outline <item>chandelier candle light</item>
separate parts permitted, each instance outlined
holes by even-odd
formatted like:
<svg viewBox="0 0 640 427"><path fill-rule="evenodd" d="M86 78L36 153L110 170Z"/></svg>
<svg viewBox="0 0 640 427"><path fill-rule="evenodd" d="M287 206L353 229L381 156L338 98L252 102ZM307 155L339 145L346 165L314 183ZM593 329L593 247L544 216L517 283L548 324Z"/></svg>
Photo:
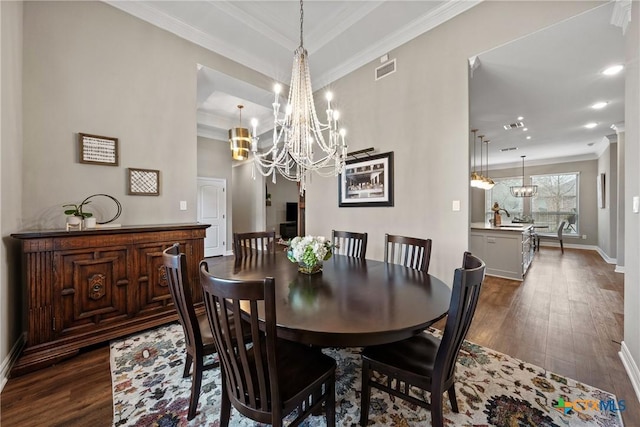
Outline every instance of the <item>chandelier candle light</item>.
<svg viewBox="0 0 640 427"><path fill-rule="evenodd" d="M511 186L510 189L512 196L517 197L531 197L536 195L538 190L537 185L525 185L524 160L526 156L521 156L522 160L522 186Z"/></svg>
<svg viewBox="0 0 640 427"><path fill-rule="evenodd" d="M347 146L345 142L345 129L339 129L339 112L331 108L332 94L326 93L327 107L326 111L327 119L326 124L321 123L317 116L313 97L307 52L303 45L303 0L300 0L300 46L295 50L288 101L285 111L281 114L279 99L282 88L278 83L275 87L275 98L273 103L274 125L272 146L263 152L258 151L257 120L252 120L253 132L251 140L251 151L254 168L252 174L254 178L256 169L263 176L273 175L272 181L276 183L276 171L287 179L299 182L300 193L304 193L311 172L315 172L324 177L335 176L343 172L347 153Z"/></svg>

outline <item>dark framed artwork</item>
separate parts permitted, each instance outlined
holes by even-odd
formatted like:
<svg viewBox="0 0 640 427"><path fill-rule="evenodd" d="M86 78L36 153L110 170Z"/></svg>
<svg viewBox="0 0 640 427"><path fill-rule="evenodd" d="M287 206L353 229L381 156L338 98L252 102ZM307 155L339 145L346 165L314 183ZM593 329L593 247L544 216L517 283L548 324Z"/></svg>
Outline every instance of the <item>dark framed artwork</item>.
<svg viewBox="0 0 640 427"><path fill-rule="evenodd" d="M141 195L158 196L160 193L160 170L155 170L132 168L128 168L128 195Z"/></svg>
<svg viewBox="0 0 640 427"><path fill-rule="evenodd" d="M118 139L116 138L80 133L78 134L79 148L79 163L115 166L119 166Z"/></svg>
<svg viewBox="0 0 640 427"><path fill-rule="evenodd" d="M339 175L338 185L339 207L360 207L393 206L393 152L390 152L347 161L344 172Z"/></svg>

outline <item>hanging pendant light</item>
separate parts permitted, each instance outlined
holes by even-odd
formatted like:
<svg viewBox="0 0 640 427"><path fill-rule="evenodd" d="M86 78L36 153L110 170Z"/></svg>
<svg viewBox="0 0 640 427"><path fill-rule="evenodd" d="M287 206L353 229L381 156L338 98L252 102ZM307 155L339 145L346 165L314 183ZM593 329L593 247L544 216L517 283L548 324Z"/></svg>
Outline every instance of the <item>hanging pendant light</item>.
<svg viewBox="0 0 640 427"><path fill-rule="evenodd" d="M258 138L256 134L256 123L252 123L253 127L253 136L251 148L254 177L256 171L264 176L271 175L275 184L276 172L287 179L299 182L300 193L304 193L312 171L323 177L336 176L343 172L347 155L347 146L345 142L345 130L339 127L339 114L331 105L332 97L331 93L326 93L326 123L321 123L316 113L309 69L308 53L303 44L303 31L304 13L302 0L300 0L300 45L295 51L288 100L285 111L281 113L279 100L281 87L276 85L273 106L274 119L273 144L262 152L258 151Z"/></svg>
<svg viewBox="0 0 640 427"><path fill-rule="evenodd" d="M239 113L239 126L229 130L229 136L230 148L232 152L232 158L235 160L245 160L248 158L251 146L251 136L248 129L242 127L242 113L243 105L238 105Z"/></svg>
<svg viewBox="0 0 640 427"><path fill-rule="evenodd" d="M476 133L479 129L472 129L471 132L473 132L473 172L471 173L470 182L471 187L479 188L482 181L480 174L477 173L476 168Z"/></svg>
<svg viewBox="0 0 640 427"><path fill-rule="evenodd" d="M490 140L485 140L486 146L486 176L483 176L483 179L484 183L483 187L485 190L489 190L493 188L495 184L495 182L490 178L488 173L489 155L489 144Z"/></svg>
<svg viewBox="0 0 640 427"><path fill-rule="evenodd" d="M522 186L511 186L510 189L511 195L515 197L531 197L536 195L538 190L537 185L525 185L524 160L526 156L521 156L522 160Z"/></svg>

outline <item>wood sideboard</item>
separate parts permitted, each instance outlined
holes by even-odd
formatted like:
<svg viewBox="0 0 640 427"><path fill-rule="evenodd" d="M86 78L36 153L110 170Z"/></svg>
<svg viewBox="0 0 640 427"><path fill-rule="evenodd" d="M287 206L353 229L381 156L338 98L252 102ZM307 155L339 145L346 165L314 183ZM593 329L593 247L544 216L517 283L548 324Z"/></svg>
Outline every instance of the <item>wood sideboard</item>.
<svg viewBox="0 0 640 427"><path fill-rule="evenodd" d="M188 268L194 301L199 304L203 299L199 285L198 264L204 257L204 240L207 224L175 224L92 229L81 231L42 231L15 233L10 236L22 240L22 268L26 302L27 336L24 350L11 372L12 377L53 364L78 353L81 348L157 326L177 319L162 266L162 251L175 242L180 243L181 249L187 256Z"/></svg>

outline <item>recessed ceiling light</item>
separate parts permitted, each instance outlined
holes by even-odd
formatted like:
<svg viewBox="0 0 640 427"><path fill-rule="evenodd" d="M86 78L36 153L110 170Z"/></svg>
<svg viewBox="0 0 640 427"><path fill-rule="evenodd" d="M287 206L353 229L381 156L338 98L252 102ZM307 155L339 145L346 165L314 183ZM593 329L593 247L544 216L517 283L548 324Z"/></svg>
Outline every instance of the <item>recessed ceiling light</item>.
<svg viewBox="0 0 640 427"><path fill-rule="evenodd" d="M623 65L617 64L619 65L614 65L607 68L602 72L602 74L607 75L615 75L622 71L624 67Z"/></svg>
<svg viewBox="0 0 640 427"><path fill-rule="evenodd" d="M589 123L583 126L586 128L591 129L596 127L597 125L597 123L593 122L591 123Z"/></svg>
<svg viewBox="0 0 640 427"><path fill-rule="evenodd" d="M522 120L525 118L523 116L519 116L518 118L517 116L517 120L521 121Z"/></svg>
<svg viewBox="0 0 640 427"><path fill-rule="evenodd" d="M529 140L531 139L531 136L527 136L526 139Z"/></svg>
<svg viewBox="0 0 640 427"><path fill-rule="evenodd" d="M527 129L526 127L522 129L524 132L528 131L528 127Z"/></svg>
<svg viewBox="0 0 640 427"><path fill-rule="evenodd" d="M602 102L598 102L592 105L591 108L596 109L601 109L607 106L608 102L600 101Z"/></svg>

